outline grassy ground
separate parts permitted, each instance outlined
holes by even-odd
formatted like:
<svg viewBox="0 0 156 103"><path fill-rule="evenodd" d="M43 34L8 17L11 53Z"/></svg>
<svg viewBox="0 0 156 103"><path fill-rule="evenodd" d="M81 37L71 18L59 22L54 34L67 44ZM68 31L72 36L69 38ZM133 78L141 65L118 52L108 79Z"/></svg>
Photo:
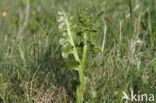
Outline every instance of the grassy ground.
<svg viewBox="0 0 156 103"><path fill-rule="evenodd" d="M60 47L58 43L60 34L57 28L58 24L56 20L57 16L57 12L61 7L67 12L74 15L75 11L80 8L86 10L92 16L96 16L102 11L104 11L103 15L98 19L102 23L102 27L95 40L98 45L102 50L102 52L96 55L91 55L89 56L87 68L85 72L87 78L86 89L84 97L84 101L90 103L120 103L123 91L130 93L131 91L145 93L156 94L156 27L156 0L32 0L28 3L23 0L0 0L0 74L0 103L73 103L75 98L75 81L77 77L75 71L69 71L65 69L63 61L60 54Z"/></svg>

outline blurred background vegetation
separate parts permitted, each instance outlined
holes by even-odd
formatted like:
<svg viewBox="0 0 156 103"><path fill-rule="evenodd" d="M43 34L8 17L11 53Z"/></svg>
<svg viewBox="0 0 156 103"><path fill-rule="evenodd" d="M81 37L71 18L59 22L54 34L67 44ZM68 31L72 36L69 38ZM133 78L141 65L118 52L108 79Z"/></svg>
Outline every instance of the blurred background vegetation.
<svg viewBox="0 0 156 103"><path fill-rule="evenodd" d="M102 52L96 55L89 55L88 64L85 73L87 77L86 89L84 97L85 103L120 103L123 91L130 93L131 91L144 93L156 94L156 27L156 0L29 0L0 0L0 103L73 103L75 98L75 87L74 87L77 77L77 73L74 71L69 71L65 69L63 61L60 55L60 48L58 42L60 35L57 28L58 25L57 20L57 13L59 9L63 9L71 15L75 15L75 12L79 9L83 9L87 11L89 15L96 17L99 13L103 11L103 13L98 20L102 25L102 27L95 40L98 45L102 50Z"/></svg>

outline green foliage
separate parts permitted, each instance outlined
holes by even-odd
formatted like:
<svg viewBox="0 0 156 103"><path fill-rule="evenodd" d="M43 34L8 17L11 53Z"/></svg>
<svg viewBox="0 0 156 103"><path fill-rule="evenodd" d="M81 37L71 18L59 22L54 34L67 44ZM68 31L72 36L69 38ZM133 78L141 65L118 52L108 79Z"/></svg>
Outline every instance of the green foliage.
<svg viewBox="0 0 156 103"><path fill-rule="evenodd" d="M80 85L77 87L76 96L76 102L78 103L82 103L83 101L83 96L85 80L84 69L85 69L85 65L87 58L88 50L92 51L97 49L97 47L92 43L91 38L93 34L91 33L96 33L97 31L97 25L90 16L87 15L85 11L79 10L77 13L77 18L75 17L70 17L63 11L59 11L58 13L59 17L58 20L59 24L58 28L61 33L61 36L59 42L61 46L61 50L62 56L64 59L66 63L67 68L72 69L78 70L79 76Z"/></svg>
<svg viewBox="0 0 156 103"><path fill-rule="evenodd" d="M92 17L87 15L85 11L79 10L77 13L76 17L70 17L63 11L59 11L58 13L59 17L58 20L59 24L58 28L61 33L61 37L60 38L59 43L61 46L62 57L63 57L66 62L67 66L67 68L74 69L78 70L77 69L78 67L81 63L83 49L82 49L85 45L89 46L89 50L98 50L98 49L95 44L92 43L91 38L93 36L93 32L94 34L98 31L98 27L97 25L94 21ZM84 35L86 35L86 38L84 38Z"/></svg>

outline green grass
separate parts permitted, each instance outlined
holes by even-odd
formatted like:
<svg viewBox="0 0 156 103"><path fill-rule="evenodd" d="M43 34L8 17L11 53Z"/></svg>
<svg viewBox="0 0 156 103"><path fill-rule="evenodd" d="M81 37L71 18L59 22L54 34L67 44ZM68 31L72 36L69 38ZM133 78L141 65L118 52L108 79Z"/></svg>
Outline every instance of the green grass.
<svg viewBox="0 0 156 103"><path fill-rule="evenodd" d="M94 17L103 11L103 14L98 19L102 26L102 27L93 41L102 49L102 52L98 54L89 54L85 71L86 79L84 98L84 102L93 103L120 103L124 91L128 93L132 91L136 93L140 92L143 93L156 94L156 45L156 1L154 0L75 0L32 0L28 3L23 0L1 0L0 7L0 103L70 103L74 103L76 89L75 85L77 84L78 74L75 70L71 71L65 69L65 64L61 56L59 42L60 34L58 30L57 13L60 9L63 9L72 16L79 9L87 10L88 14ZM4 12L6 12L7 16L4 16Z"/></svg>

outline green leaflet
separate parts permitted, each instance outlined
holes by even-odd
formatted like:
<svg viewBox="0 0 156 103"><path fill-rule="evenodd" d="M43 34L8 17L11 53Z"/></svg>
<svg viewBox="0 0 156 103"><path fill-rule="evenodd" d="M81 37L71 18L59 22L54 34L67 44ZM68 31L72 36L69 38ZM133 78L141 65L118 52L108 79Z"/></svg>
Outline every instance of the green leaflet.
<svg viewBox="0 0 156 103"><path fill-rule="evenodd" d="M98 47L93 43L89 41L86 43L88 43L89 49L87 50L95 52L96 53L101 52L101 48Z"/></svg>
<svg viewBox="0 0 156 103"><path fill-rule="evenodd" d="M68 56L69 57L65 59L66 64L66 68L71 69L73 69L78 70L78 66L81 64L77 61L76 61L73 54L69 54Z"/></svg>

